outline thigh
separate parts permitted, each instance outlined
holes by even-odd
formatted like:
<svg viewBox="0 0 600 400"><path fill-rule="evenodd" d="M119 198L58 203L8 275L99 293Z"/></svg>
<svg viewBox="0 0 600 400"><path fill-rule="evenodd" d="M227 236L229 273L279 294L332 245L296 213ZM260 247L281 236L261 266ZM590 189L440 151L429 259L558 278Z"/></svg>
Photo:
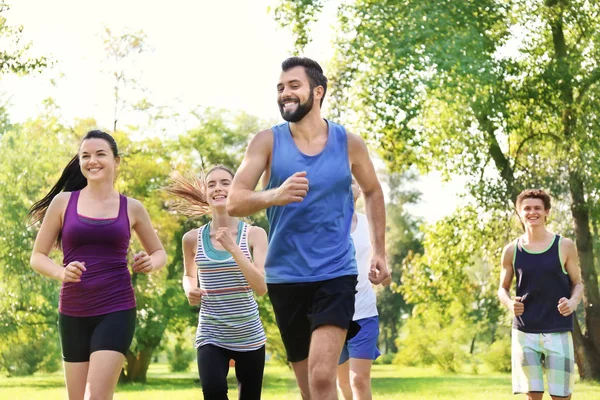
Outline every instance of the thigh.
<svg viewBox="0 0 600 400"><path fill-rule="evenodd" d="M574 350L571 332L554 333L544 334L542 341L545 354L544 366L545 366L548 384L548 391L551 396L565 397L570 396L573 390L575 377L574 364Z"/></svg>
<svg viewBox="0 0 600 400"><path fill-rule="evenodd" d="M262 348L253 351L243 352L235 352L234 356L236 377L238 381L239 395L239 400L259 400L261 396L265 359L265 346L260 347Z"/></svg>
<svg viewBox="0 0 600 400"><path fill-rule="evenodd" d="M65 381L68 395L68 399L75 400L83 399L85 394L86 384L89 367L89 362L79 362L73 363L64 361Z"/></svg>
<svg viewBox="0 0 600 400"><path fill-rule="evenodd" d="M108 350L120 353L125 356L131 344L135 330L136 318L136 308L128 310L120 311L98 316L98 322L93 330L90 348L91 353L98 351Z"/></svg>
<svg viewBox="0 0 600 400"><path fill-rule="evenodd" d="M311 310L313 296L318 285L314 283L302 283L298 284L268 284L268 293L273 306L277 324L285 347L288 359L292 363L299 362L308 358L311 336L311 328L310 321L308 316Z"/></svg>
<svg viewBox="0 0 600 400"><path fill-rule="evenodd" d="M81 363L89 361L91 337L93 332L94 324L94 317L75 317L69 316L59 313L58 320L59 334L63 357L64 361L70 363Z"/></svg>
<svg viewBox="0 0 600 400"><path fill-rule="evenodd" d="M229 364L230 358L227 350L213 345L208 344L199 347L197 350L197 360L200 380L204 397L205 400L226 400L228 391L227 382L227 377L229 369Z"/></svg>
<svg viewBox="0 0 600 400"><path fill-rule="evenodd" d="M512 333L512 346L511 350L512 366L512 375L513 393L525 393L536 392L540 393L544 392L543 372L542 363L542 350L539 345L539 338L540 334L526 333L513 328Z"/></svg>
<svg viewBox="0 0 600 400"><path fill-rule="evenodd" d="M112 399L125 359L125 356L120 352L109 350L94 351L90 356L89 368L86 385L86 399Z"/></svg>
<svg viewBox="0 0 600 400"><path fill-rule="evenodd" d="M376 360L381 354L378 349L377 344L379 333L379 321L377 316L373 317L366 318L356 321L360 326L360 330L356 336L349 340L347 344L349 356L349 358L353 359Z"/></svg>
<svg viewBox="0 0 600 400"><path fill-rule="evenodd" d="M323 325L331 325L336 326L348 331L348 338L355 336L358 332L360 328L357 323L352 320L354 314L355 298L357 279L357 275L348 275L320 282L317 290L313 298L313 303L309 317L311 322L311 330L314 330Z"/></svg>
<svg viewBox="0 0 600 400"><path fill-rule="evenodd" d="M334 325L322 325L313 331L311 340L308 369L311 379L318 377L335 379L337 367L342 348L346 337L346 330Z"/></svg>
<svg viewBox="0 0 600 400"><path fill-rule="evenodd" d="M349 374L352 380L356 380L357 378L362 381L370 384L370 380L372 364L372 360L364 359L357 359L351 358L350 361Z"/></svg>

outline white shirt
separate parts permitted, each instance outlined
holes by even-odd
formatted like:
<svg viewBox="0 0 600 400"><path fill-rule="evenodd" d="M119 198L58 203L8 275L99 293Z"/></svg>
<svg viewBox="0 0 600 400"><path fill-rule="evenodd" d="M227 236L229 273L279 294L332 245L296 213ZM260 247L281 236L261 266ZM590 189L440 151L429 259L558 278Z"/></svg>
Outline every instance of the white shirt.
<svg viewBox="0 0 600 400"><path fill-rule="evenodd" d="M376 304L376 295L371 283L368 278L372 252L372 247L368 222L366 215L357 212L357 222L355 230L351 233L356 253L356 257L358 272L358 283L356 287L357 292L355 298L355 312L352 320L357 320L378 315Z"/></svg>

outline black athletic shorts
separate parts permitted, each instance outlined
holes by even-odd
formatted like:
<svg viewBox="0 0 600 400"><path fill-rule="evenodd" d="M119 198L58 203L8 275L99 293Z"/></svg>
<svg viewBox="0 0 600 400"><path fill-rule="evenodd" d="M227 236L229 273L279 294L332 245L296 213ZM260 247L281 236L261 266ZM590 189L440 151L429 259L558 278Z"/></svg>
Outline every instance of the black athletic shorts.
<svg viewBox="0 0 600 400"><path fill-rule="evenodd" d="M58 324L64 362L84 362L89 361L91 353L101 350L107 350L116 351L126 355L133 338L136 322L136 308L96 316L86 317L73 317L59 313Z"/></svg>
<svg viewBox="0 0 600 400"><path fill-rule="evenodd" d="M352 321L353 316L357 281L357 275L348 275L324 281L303 283L277 284L268 284L268 293L272 303L276 319L287 354L289 362L300 362L308 357L312 332L321 325L334 325L348 330L348 339L354 336L359 332L360 326Z"/></svg>

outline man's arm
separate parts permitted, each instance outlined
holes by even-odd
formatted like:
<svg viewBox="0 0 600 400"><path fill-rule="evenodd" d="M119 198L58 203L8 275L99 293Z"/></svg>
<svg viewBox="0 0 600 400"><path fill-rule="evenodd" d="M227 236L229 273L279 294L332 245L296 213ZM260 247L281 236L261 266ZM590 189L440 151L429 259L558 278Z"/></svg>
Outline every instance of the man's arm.
<svg viewBox="0 0 600 400"><path fill-rule="evenodd" d="M364 140L359 136L348 132L348 150L352 173L364 195L367 217L373 242L373 259L371 265L371 270L369 278L373 284L378 284L388 280L387 279L390 274L386 264L385 241L386 215L383 191L378 179Z"/></svg>
<svg viewBox="0 0 600 400"><path fill-rule="evenodd" d="M572 287L571 291L571 295L569 299L564 298L564 297L559 300L558 307L559 312L565 317L571 315L576 309L583 295L583 291L584 287L581 279L578 253L575 244L572 240L565 238L561 239L561 253L566 255L564 267L570 279Z"/></svg>
<svg viewBox="0 0 600 400"><path fill-rule="evenodd" d="M234 177L227 201L227 211L230 216L243 217L251 215L259 211L275 205L284 205L294 202L301 202L308 192L308 183L305 172L297 172L288 178L280 187L258 192L255 189L260 178L267 168L273 144L273 133L270 129L260 132L250 141L243 160Z"/></svg>
<svg viewBox="0 0 600 400"><path fill-rule="evenodd" d="M243 160L234 177L227 201L227 211L229 215L237 217L243 217L248 216L271 206L273 194L272 190L256 192L255 189L260 177L266 169L268 164L273 142L273 134L271 130L264 130L255 135L250 142L246 150Z"/></svg>
<svg viewBox="0 0 600 400"><path fill-rule="evenodd" d="M513 312L515 316L519 316L523 314L524 310L524 305L521 301L520 297L511 298L510 293L510 288L514 275L513 266L513 262L515 247L512 242L504 247L502 255L500 281L498 292L498 296L502 304L504 305Z"/></svg>

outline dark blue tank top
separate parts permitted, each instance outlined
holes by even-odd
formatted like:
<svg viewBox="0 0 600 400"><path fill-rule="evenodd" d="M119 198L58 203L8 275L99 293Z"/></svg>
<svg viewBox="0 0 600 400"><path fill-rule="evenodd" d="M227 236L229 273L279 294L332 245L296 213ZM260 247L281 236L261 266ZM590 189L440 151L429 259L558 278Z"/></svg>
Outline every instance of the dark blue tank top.
<svg viewBox="0 0 600 400"><path fill-rule="evenodd" d="M306 171L309 184L309 192L302 202L270 207L266 211L270 226L268 251L265 263L266 283L296 283L321 281L347 275L357 275L357 270L354 249L350 234L354 205L351 187L352 179L348 155L348 140L346 131L343 126L328 121L328 140L321 153L311 156L302 153L295 144L288 123L284 123L273 127L273 145L270 178L266 189L278 188L287 178L297 172Z"/></svg>
<svg viewBox="0 0 600 400"><path fill-rule="evenodd" d="M513 318L513 328L529 333L547 333L573 331L573 314L567 317L562 316L557 309L559 299L563 297L570 298L571 294L571 282L560 258L560 245L561 239L560 235L555 235L554 239L548 249L540 252L527 251L522 245L520 237L515 242L513 266L516 279L516 295L521 296L524 307L524 312L521 316Z"/></svg>

